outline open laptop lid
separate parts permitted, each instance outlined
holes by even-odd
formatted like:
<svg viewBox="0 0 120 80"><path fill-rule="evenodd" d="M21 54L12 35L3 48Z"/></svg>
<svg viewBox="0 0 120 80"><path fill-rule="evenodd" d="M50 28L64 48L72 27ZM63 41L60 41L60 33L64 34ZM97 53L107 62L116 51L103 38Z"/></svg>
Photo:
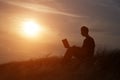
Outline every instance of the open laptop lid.
<svg viewBox="0 0 120 80"><path fill-rule="evenodd" d="M70 47L69 43L67 39L63 39L62 42L65 48L69 48Z"/></svg>

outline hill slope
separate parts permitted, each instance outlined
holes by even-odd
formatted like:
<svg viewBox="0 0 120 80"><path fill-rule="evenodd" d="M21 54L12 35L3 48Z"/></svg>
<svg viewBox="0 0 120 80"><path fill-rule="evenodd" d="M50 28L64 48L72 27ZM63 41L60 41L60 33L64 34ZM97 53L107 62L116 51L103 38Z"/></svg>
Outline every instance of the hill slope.
<svg viewBox="0 0 120 80"><path fill-rule="evenodd" d="M113 52L102 54L96 56L96 60L92 66L89 66L85 63L83 63L79 65L79 61L78 61L74 59L69 64L64 66L62 65L61 64L61 58L56 57L52 57L39 59L26 61L20 62L14 62L6 64L4 64L0 65L0 80L120 80L120 52L116 51L118 52Z"/></svg>

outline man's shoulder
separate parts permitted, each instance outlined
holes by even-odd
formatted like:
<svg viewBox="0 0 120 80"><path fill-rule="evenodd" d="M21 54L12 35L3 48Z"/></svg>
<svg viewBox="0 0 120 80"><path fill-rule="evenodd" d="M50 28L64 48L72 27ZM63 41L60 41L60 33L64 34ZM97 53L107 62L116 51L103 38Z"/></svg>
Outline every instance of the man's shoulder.
<svg viewBox="0 0 120 80"><path fill-rule="evenodd" d="M89 37L88 37L84 40L94 40L91 36Z"/></svg>
<svg viewBox="0 0 120 80"><path fill-rule="evenodd" d="M91 43L95 43L94 39L91 37L86 38L84 41L87 42Z"/></svg>

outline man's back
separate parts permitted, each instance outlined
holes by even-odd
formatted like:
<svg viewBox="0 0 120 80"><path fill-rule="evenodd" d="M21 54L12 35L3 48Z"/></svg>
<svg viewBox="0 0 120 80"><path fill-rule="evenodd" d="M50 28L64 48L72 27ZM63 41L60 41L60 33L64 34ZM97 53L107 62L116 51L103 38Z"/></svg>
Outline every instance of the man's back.
<svg viewBox="0 0 120 80"><path fill-rule="evenodd" d="M92 37L88 37L84 40L83 44L82 48L83 48L88 56L93 56L94 55L95 43L93 38Z"/></svg>

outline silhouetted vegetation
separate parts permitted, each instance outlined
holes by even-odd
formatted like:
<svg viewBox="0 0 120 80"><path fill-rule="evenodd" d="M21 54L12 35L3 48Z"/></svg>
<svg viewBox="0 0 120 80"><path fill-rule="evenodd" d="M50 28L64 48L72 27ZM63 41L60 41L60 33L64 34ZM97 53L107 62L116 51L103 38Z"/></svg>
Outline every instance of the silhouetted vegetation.
<svg viewBox="0 0 120 80"><path fill-rule="evenodd" d="M61 60L63 60L59 57L50 57L33 60L26 61L20 62L14 62L0 65L0 80L120 80L120 50L116 50L108 51L104 50L102 51L97 51L97 53L95 57L94 64L92 65L88 65L87 62L89 61L87 61L83 63L79 63L80 61L73 59L70 63L65 65L61 65Z"/></svg>

